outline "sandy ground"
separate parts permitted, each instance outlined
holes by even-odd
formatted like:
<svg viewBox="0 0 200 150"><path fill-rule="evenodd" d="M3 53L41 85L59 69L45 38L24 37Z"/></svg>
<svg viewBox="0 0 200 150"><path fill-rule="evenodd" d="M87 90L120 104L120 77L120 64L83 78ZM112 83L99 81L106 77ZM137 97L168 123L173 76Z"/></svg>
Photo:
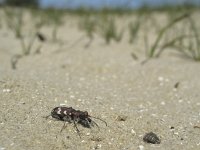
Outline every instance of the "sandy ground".
<svg viewBox="0 0 200 150"><path fill-rule="evenodd" d="M144 49L144 45L135 44L131 45L126 42L116 43L112 43L108 46L104 44L102 39L97 37L93 42L89 48L83 48L89 39L83 38L77 43L73 45L84 33L81 32L70 22L59 31L59 36L62 40L62 45L48 41L43 45L41 54L34 54L21 58L18 63L16 70L12 70L10 62L12 56L20 51L20 45L12 33L6 29L2 28L0 32L0 107L0 150L62 150L66 149L75 150L100 149L105 150L176 150L180 149L189 150L196 150L200 149L200 129L193 127L200 124L200 84L199 80L200 74L200 67L199 63L169 54L163 54L160 58L150 60L142 66L141 62L145 56L139 50ZM90 129L79 126L81 134L81 139L77 134L72 124L68 124L66 129L60 134L63 122L42 118L49 115L52 109L60 105L64 105L89 112L90 115L101 118L107 122L108 126L98 120L92 119L100 126L100 132L96 126ZM142 139L145 133L151 131L156 133L161 140L161 144L155 145L144 143ZM139 55L139 60L135 60L130 56L133 51ZM118 120L119 116L126 119L123 121ZM42 31L48 35L48 28ZM174 89L174 85L178 82L178 87Z"/></svg>

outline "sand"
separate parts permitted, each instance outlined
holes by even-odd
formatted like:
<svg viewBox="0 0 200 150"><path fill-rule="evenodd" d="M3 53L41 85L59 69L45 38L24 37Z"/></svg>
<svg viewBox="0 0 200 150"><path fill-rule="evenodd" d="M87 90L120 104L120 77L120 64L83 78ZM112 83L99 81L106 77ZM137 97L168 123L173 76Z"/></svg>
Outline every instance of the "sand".
<svg viewBox="0 0 200 150"><path fill-rule="evenodd" d="M89 48L84 47L88 40L84 35L84 33L79 31L73 22L67 22L59 31L58 36L62 41L62 43L54 43L50 40L44 43L41 50L41 54L33 54L23 57L18 61L16 70L12 70L10 61L13 55L21 52L20 42L16 40L12 32L5 28L1 28L0 33L0 107L0 150L63 150L67 149L74 150L100 149L105 150L176 150L180 149L189 150L196 150L200 149L200 129L193 126L200 125L200 96L199 92L200 88L200 66L198 62L180 57L171 53L165 53L158 58L149 60L146 64L140 64L144 59L144 54L141 50L145 48L143 45L135 43L131 45L125 40L119 43L112 42L110 45L106 45L101 37L96 36ZM92 116L98 117L106 121L108 126L98 120L92 119L99 125L100 131L96 126L90 129L79 126L81 138L77 134L73 124L67 124L67 128L60 132L64 122L52 120L51 118L45 120L44 116L50 115L52 108L63 105L88 112ZM142 142L144 134L151 131L157 134L161 140L161 144L150 144ZM41 31L49 38L49 28L45 28ZM135 61L131 56L132 51L136 53L139 59ZM139 41L144 39L139 36ZM120 117L125 119L120 120Z"/></svg>

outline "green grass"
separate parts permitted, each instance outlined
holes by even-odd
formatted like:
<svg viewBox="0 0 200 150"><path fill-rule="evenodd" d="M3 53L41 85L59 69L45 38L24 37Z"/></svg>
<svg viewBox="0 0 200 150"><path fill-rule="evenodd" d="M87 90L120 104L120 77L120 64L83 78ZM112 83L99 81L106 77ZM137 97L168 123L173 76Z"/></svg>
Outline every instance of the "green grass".
<svg viewBox="0 0 200 150"><path fill-rule="evenodd" d="M5 15L4 17L7 27L14 33L16 38L20 38L22 35L22 30L24 22L23 21L23 9L16 8L12 8L7 7L3 8L4 15Z"/></svg>
<svg viewBox="0 0 200 150"><path fill-rule="evenodd" d="M197 7L183 7L177 8L167 7L160 9L155 9L143 8L138 10L122 9L109 9L105 8L100 10L84 9L83 8L76 10L65 10L47 9L43 10L39 9L29 9L33 18L31 24L35 27L29 36L24 30L25 26L24 13L24 8L18 9L19 8L3 7L4 16L4 20L7 26L15 35L19 40L21 44L22 52L19 56L25 56L29 55L33 52L41 48L41 45L35 50L36 33L40 31L44 26L49 26L52 30L52 41L58 41L58 36L57 34L59 27L65 23L64 20L65 15L72 15L76 16L79 20L78 26L81 31L88 37L89 41L86 45L87 48L94 39L95 35L99 35L104 40L106 44L110 44L112 42L121 42L123 37L128 31L129 37L127 42L137 44L136 38L141 38L140 33L145 33L141 35L145 36L143 40L146 50L146 54L148 58L152 58L159 57L167 48L171 48L179 52L180 54L192 59L196 61L200 61L200 38L198 27L195 21L191 16L193 10L196 11ZM123 27L119 28L117 23L118 19L125 19L122 17L130 17L134 16L138 17L134 20L132 20L127 24L123 23ZM168 22L164 26L156 17L155 13L162 13L168 16ZM152 44L149 41L148 36L155 33L156 31L156 37ZM185 25L182 31L176 30L180 24L184 24ZM190 33L184 32L186 27ZM133 52L132 57L137 60ZM168 33L172 33L169 37ZM139 32L141 29L143 32ZM174 34L172 30L175 30ZM22 58L20 57L14 57L17 58Z"/></svg>
<svg viewBox="0 0 200 150"><path fill-rule="evenodd" d="M84 32L85 32L86 36L89 38L89 42L86 44L86 48L87 47L90 45L94 38L94 35L97 29L97 21L98 21L96 17L92 15L93 16L89 15L89 16L87 15L85 16L84 16L81 18L80 19L78 25L80 30Z"/></svg>
<svg viewBox="0 0 200 150"><path fill-rule="evenodd" d="M182 37L177 38L165 45L165 47L169 47L173 48L179 52L179 53L185 57L189 58L196 61L200 61L200 36L199 31L195 22L192 17L189 17L187 20L189 24L189 26L186 26L187 24L185 26L185 28L189 28L190 32L190 34L184 35L182 33Z"/></svg>
<svg viewBox="0 0 200 150"><path fill-rule="evenodd" d="M66 12L62 10L54 9L30 9L30 12L34 19L34 23L36 28L39 29L43 27L44 26L50 26L52 29L52 39L54 42L58 41L58 35L57 35L59 27L63 25L64 23L64 19L63 21L65 14L66 16Z"/></svg>
<svg viewBox="0 0 200 150"><path fill-rule="evenodd" d="M54 9L48 9L46 10L45 11L44 16L49 24L51 27L52 25L52 40L54 41L58 41L57 33L60 26L64 24L63 18L65 14L63 11L61 11Z"/></svg>
<svg viewBox="0 0 200 150"><path fill-rule="evenodd" d="M136 18L138 19L134 22L130 22L128 27L129 31L129 35L130 39L129 37L129 43L133 43L137 37L141 24L141 22L140 18Z"/></svg>
<svg viewBox="0 0 200 150"><path fill-rule="evenodd" d="M111 41L120 42L122 39L124 31L123 29L119 30L118 30L114 17L104 16L103 17L99 24L98 23L99 29L100 35L101 35L104 40L105 40L106 44L110 44Z"/></svg>
<svg viewBox="0 0 200 150"><path fill-rule="evenodd" d="M163 42L159 48L155 54L156 49L153 51L151 56L158 57L159 57L164 50L168 48L172 49L170 50L175 50L179 52L181 57L182 56L183 56L191 59L195 61L200 61L200 36L198 28L195 21L192 17L192 15L183 15L175 19L171 22L164 28L161 30L164 31L160 33L163 35L159 35L159 37L160 39L157 39L156 43L154 43L153 48L156 48L158 49L158 45L159 41L162 37L160 36L164 36L166 30L171 29L174 24L184 19L184 21L182 21L182 30L178 31L180 30L175 29L174 34L175 35L170 36L170 40Z"/></svg>
<svg viewBox="0 0 200 150"><path fill-rule="evenodd" d="M161 29L158 34L155 41L152 45L149 52L148 53L148 57L151 58L156 56L157 55L156 53L161 40L162 40L164 35L166 34L169 29L170 29L176 24L185 19L189 17L189 14L184 14L174 19Z"/></svg>

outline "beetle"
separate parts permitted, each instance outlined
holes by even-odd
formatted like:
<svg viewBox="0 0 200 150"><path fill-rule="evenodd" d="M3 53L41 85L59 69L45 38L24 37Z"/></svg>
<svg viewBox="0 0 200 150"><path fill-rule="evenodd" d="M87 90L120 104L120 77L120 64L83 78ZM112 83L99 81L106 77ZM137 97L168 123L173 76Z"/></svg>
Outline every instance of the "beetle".
<svg viewBox="0 0 200 150"><path fill-rule="evenodd" d="M65 122L60 132L66 127L66 122L71 123L73 123L80 138L80 132L77 126L77 124L79 124L83 126L83 127L90 128L95 125L96 126L97 126L99 130L99 125L90 118L94 118L97 119L105 123L106 127L107 125L107 123L103 120L99 118L95 117L89 115L87 111L85 111L75 110L75 109L71 107L67 107L61 106L60 107L56 107L52 110L50 115L49 115L44 118L49 118L51 115L51 117L56 119L57 120Z"/></svg>

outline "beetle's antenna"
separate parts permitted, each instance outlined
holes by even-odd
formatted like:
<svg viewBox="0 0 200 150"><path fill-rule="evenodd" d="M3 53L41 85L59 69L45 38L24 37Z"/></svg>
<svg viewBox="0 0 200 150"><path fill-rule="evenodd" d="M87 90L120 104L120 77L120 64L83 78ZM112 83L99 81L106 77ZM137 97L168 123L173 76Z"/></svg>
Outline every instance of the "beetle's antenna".
<svg viewBox="0 0 200 150"><path fill-rule="evenodd" d="M98 125L95 121L93 121L91 122L97 126L99 131L100 131L100 129Z"/></svg>
<svg viewBox="0 0 200 150"><path fill-rule="evenodd" d="M104 122L107 127L107 122L99 118L91 116L89 116L89 117L100 120L100 121ZM96 122L95 124L97 125ZM94 122L94 121L93 120L93 122Z"/></svg>

